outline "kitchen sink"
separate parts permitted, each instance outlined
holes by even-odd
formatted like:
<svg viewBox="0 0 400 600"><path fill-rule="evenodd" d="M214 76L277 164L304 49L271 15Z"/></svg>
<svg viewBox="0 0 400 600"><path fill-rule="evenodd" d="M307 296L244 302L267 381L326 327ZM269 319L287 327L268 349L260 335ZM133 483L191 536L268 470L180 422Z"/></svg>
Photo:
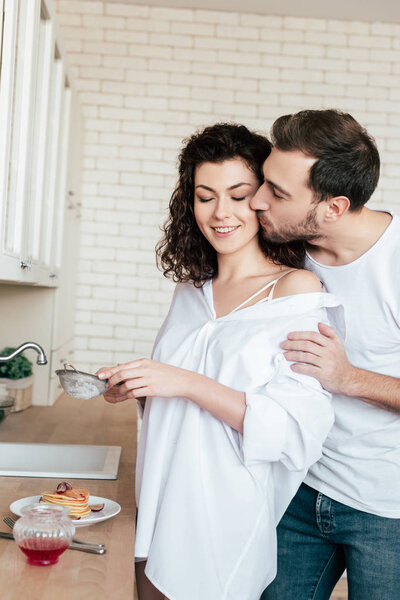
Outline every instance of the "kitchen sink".
<svg viewBox="0 0 400 600"><path fill-rule="evenodd" d="M74 445L29 443L0 443L0 475L5 476L34 477L73 478L92 479L117 479L118 469L121 451L121 446Z"/></svg>

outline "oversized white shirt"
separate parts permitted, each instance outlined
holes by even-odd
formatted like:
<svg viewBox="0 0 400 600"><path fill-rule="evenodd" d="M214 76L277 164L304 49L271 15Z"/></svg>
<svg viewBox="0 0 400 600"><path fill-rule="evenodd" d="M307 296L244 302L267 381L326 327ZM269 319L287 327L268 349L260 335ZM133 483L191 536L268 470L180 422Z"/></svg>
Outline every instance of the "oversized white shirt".
<svg viewBox="0 0 400 600"><path fill-rule="evenodd" d="M322 459L311 468L306 480L307 484L328 496L355 509L390 518L400 518L400 415L353 397L336 394L332 397L335 411L335 422L324 445ZM349 360L354 366L381 374L400 378L400 218L393 214L393 219L379 240L366 252L356 260L346 265L334 266L322 265L308 256L306 264L323 282L328 292L334 293L344 306L346 325L346 336L345 347Z"/></svg>
<svg viewBox="0 0 400 600"><path fill-rule="evenodd" d="M327 310L336 313L337 302L331 294L311 293L264 301L217 319L213 306L211 281L199 289L189 284L178 284L169 313L157 337L153 354L155 360L201 373L234 389L245 392L246 404L243 436L186 398L147 398L138 452L136 487L138 514L135 557L147 557L146 574L156 587L172 600L257 600L276 573L276 526L310 466L320 457L322 444L333 422L330 394L323 390L316 379L292 372L278 345L293 330L316 330L318 321L327 321Z"/></svg>

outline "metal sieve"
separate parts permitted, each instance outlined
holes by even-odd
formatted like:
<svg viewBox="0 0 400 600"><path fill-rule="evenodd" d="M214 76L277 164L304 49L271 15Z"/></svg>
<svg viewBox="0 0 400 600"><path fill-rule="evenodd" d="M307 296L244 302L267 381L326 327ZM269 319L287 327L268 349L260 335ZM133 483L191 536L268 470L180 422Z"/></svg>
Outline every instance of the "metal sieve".
<svg viewBox="0 0 400 600"><path fill-rule="evenodd" d="M96 375L78 371L72 364L64 364L64 369L55 370L56 375L58 375L60 383L64 391L71 397L84 400L96 397L105 393L107 389L107 380L100 380Z"/></svg>

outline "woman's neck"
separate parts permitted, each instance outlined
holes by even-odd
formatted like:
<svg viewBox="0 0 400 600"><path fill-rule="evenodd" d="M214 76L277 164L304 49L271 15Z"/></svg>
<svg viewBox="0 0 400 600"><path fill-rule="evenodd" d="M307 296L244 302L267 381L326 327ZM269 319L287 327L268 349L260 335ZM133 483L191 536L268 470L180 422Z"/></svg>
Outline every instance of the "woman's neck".
<svg viewBox="0 0 400 600"><path fill-rule="evenodd" d="M229 281L231 282L243 280L250 277L254 277L280 271L283 267L274 263L264 255L257 242L257 246L248 246L235 253L229 254L217 254L218 270L218 274L215 279L221 283Z"/></svg>

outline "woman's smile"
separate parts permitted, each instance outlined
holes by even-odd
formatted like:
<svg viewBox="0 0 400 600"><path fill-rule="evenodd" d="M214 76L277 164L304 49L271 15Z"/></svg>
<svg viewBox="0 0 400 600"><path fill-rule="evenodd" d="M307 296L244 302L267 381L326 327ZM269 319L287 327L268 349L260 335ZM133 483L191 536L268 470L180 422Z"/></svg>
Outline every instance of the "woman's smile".
<svg viewBox="0 0 400 600"><path fill-rule="evenodd" d="M211 227L217 237L225 237L230 236L236 232L236 231L242 226L239 225L235 226L221 226Z"/></svg>

